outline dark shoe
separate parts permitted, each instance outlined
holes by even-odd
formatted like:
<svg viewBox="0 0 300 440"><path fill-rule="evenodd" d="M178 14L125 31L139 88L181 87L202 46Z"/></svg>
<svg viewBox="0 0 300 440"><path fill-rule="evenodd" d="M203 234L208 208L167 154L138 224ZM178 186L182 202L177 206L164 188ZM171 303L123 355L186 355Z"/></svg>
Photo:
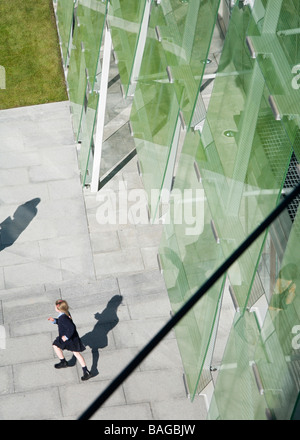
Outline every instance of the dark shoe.
<svg viewBox="0 0 300 440"><path fill-rule="evenodd" d="M64 359L60 361L60 363L54 365L55 368L57 369L64 368L68 367L68 362Z"/></svg>
<svg viewBox="0 0 300 440"><path fill-rule="evenodd" d="M85 381L91 378L92 376L90 372L88 371L89 372L85 372L83 376L81 378L82 381Z"/></svg>

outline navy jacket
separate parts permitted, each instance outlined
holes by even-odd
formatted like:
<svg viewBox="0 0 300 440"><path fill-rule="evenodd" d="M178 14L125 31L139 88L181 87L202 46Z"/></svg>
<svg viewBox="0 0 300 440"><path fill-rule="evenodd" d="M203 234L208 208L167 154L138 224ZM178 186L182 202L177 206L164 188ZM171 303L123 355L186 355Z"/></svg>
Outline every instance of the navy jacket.
<svg viewBox="0 0 300 440"><path fill-rule="evenodd" d="M61 340L62 336L66 336L68 340L78 335L75 324L73 322L71 318L69 318L66 314L62 314L57 318L55 319L54 323L58 325L58 329L59 337Z"/></svg>

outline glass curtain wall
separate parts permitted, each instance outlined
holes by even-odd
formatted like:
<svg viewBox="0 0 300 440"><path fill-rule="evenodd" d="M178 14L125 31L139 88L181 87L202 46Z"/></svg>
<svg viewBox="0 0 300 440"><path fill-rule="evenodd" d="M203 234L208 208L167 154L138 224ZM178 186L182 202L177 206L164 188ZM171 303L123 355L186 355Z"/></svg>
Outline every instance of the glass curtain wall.
<svg viewBox="0 0 300 440"><path fill-rule="evenodd" d="M198 132L189 131L186 137L181 156L174 187L171 196L170 210L165 222L159 253L161 265L173 313L175 313L219 266L223 261L223 251L212 229L213 224L208 202L204 192L203 186L194 168L196 155L200 139ZM192 400L194 399L196 392L200 391L211 381L210 366L210 346L213 342L214 326L217 321L219 308L221 303L223 287L225 279L220 279L177 325L175 331L178 345L182 358L187 386Z"/></svg>
<svg viewBox="0 0 300 440"><path fill-rule="evenodd" d="M153 1L146 44L140 73L135 92L131 117L135 143L144 185L148 195L151 220L157 218L159 201L163 189L170 189L165 181L167 168L172 165L171 156L171 150L177 147L176 131L177 123L180 113L185 121L185 125L189 125L193 114L197 98L218 9L219 1L202 2L184 2L177 0L171 0L158 4Z"/></svg>
<svg viewBox="0 0 300 440"><path fill-rule="evenodd" d="M194 2L186 3L174 1L162 4L161 9L157 9L158 18L155 22L155 32L161 45L153 40L153 45L163 49L164 65L168 72L168 88L174 92L173 99L185 122L187 132L181 155L173 189L171 194L170 211L164 221L166 223L159 251L160 260L173 312L177 310L221 263L223 259L222 250L214 234L212 226L213 222L201 180L195 171L195 160L200 140L199 132L190 130L191 124L198 99L207 57L219 7L219 1L211 2ZM210 348L213 341L214 327L218 315L223 287L225 279L218 282L211 290L175 328L176 335L184 366L186 382L192 400L197 391L204 388L211 379L210 372ZM170 156L170 150L177 147L173 144L167 145L165 157L157 157L157 164L149 161L153 159L153 148L150 143L146 156L143 143L138 155L143 167L148 166L152 181L147 182L151 188L160 188L163 198L163 183ZM174 125L178 116L174 113ZM150 65L151 60L146 57Z"/></svg>
<svg viewBox="0 0 300 440"><path fill-rule="evenodd" d="M76 14L74 22L74 28L71 53L67 78L74 132L77 140L80 140L80 134L81 120L85 101L94 89L97 71L100 50L106 13L106 4L101 1L88 2L80 0L76 9Z"/></svg>
<svg viewBox="0 0 300 440"><path fill-rule="evenodd" d="M218 375L213 397L209 411L209 419L264 420L287 420L291 418L300 390L300 340L299 336L300 308L299 298L297 294L300 280L299 269L299 252L294 243L299 243L300 233L300 215L298 210L288 241L282 263L264 321L260 324L255 312L246 311L243 315L237 313L226 347Z"/></svg>
<svg viewBox="0 0 300 440"><path fill-rule="evenodd" d="M235 174L241 178L237 183L227 179L229 191L231 184L235 191L234 199L242 201L244 206L240 212L245 215L232 221L237 231L237 219L247 235L257 225L279 201L291 164L291 158L299 156L299 119L300 111L299 88L295 82L299 57L299 1L263 1L257 0L249 17L245 37L241 39L251 54L250 67L250 78L236 74L237 83L246 103L248 96L252 96L252 111L246 113L248 132L243 135L248 139L251 132L251 148L239 158L240 170ZM296 203L288 237L281 236L280 243L283 256L276 259L276 280L271 299L266 294L267 311L263 323L252 313L246 309L252 285L247 272L253 273L259 260L262 239L257 242L246 256L238 261L241 282L239 287L229 271L229 276L234 288L241 310L236 316L218 375L213 398L209 413L209 419L290 419L299 393L299 346L297 336L300 310L297 295L299 280L299 211ZM232 127L234 144L237 148L232 165L232 171L242 147L240 130L244 119L235 117L236 125ZM233 24L237 23L237 17L245 14L246 10L235 7L225 45L237 45L231 40ZM209 109L208 118L212 131L215 135L217 125L213 128ZM212 102L220 80L219 73L214 90ZM242 173L246 176L239 192ZM246 157L248 169L243 171ZM219 222L218 227L222 234L224 230ZM226 52L225 48L221 59L223 63ZM299 174L294 184L299 183ZM234 173L227 175L232 179ZM226 245L223 252L228 253ZM209 200L214 200L211 193ZM291 212L284 214L291 217Z"/></svg>
<svg viewBox="0 0 300 440"><path fill-rule="evenodd" d="M147 15L147 7L148 0L137 1L133 0L110 0L108 7L108 11L107 20L111 35L113 48L113 57L110 65L107 101L112 103L107 114L111 118L113 130L109 128L103 139L100 173L100 181L105 181L106 176L115 171L118 167L135 148L134 142L130 133L128 124L130 117L132 102L132 95L136 79L135 77L138 71L134 66L138 66L143 54L143 34L142 30L144 19ZM145 24L147 29L148 21L146 20Z"/></svg>
<svg viewBox="0 0 300 440"><path fill-rule="evenodd" d="M175 130L179 109L173 85L169 81L166 69L167 64L163 48L155 33L155 26L164 21L164 16L160 5L153 4L152 7L147 39L145 47L143 60L135 92L131 114L130 118L133 130L134 140L137 152L140 168L145 189L148 195L150 215L153 220L156 215L160 194L163 184L164 176L170 153L170 149ZM151 197L151 190L155 189L159 190L157 195Z"/></svg>
<svg viewBox="0 0 300 440"><path fill-rule="evenodd" d="M205 69L213 31L217 16L220 1L207 1L191 2L187 1L169 0L171 1L161 3L164 20L157 24L156 29L160 37L166 59L167 66L174 85L175 94L187 128L190 127Z"/></svg>
<svg viewBox="0 0 300 440"><path fill-rule="evenodd" d="M140 34L141 30L141 26L146 4L148 0L141 0L137 2L136 0L111 0L109 8L108 20L110 26L113 43L114 51L116 55L120 77L124 91L124 96L127 97L130 84L136 79L131 77L132 73L132 68L134 64Z"/></svg>
<svg viewBox="0 0 300 440"><path fill-rule="evenodd" d="M71 8L65 0L58 0L57 9L59 35L66 36L68 31L72 37L69 53L69 57L67 65L67 80L73 127L76 140L80 143L79 156L79 163L81 174L81 180L83 185L90 183L91 179L91 172L93 160L93 140L99 97L99 83L101 76L100 50L102 42L104 27L107 11L107 1L99 0L78 0L71 13ZM64 20L58 19L62 14L64 10ZM62 47L66 46L62 39Z"/></svg>
<svg viewBox="0 0 300 440"><path fill-rule="evenodd" d="M202 132L197 162L215 226L225 258L229 256L236 248L267 215L276 205L279 199L285 176L292 152L292 145L281 122L275 120L269 100L269 91L263 74L256 60L252 59L246 43L247 31L251 17L251 11L249 7L240 8L238 4L233 11L210 101L205 124ZM240 308L245 309L256 271L257 263L265 240L262 236L241 258L239 262L230 268L228 275ZM266 139L263 134L267 131L274 134ZM273 142L274 150L269 149Z"/></svg>
<svg viewBox="0 0 300 440"><path fill-rule="evenodd" d="M89 93L88 100L87 98L83 106L80 133L81 141L79 155L78 160L81 173L81 181L83 185L91 183L93 163L93 158L94 136L96 121L97 111L99 100L99 92L94 92L90 93L87 87L86 94Z"/></svg>
<svg viewBox="0 0 300 440"><path fill-rule="evenodd" d="M54 2L56 9L56 13L57 25L59 36L61 48L63 66L66 68L67 67L68 59L70 52L70 45L72 37L72 27L74 10L75 4L75 0L58 0Z"/></svg>
<svg viewBox="0 0 300 440"><path fill-rule="evenodd" d="M256 348L254 356L264 389L264 394L268 408L273 419L283 420L290 419L300 390L300 340L299 336L300 328L300 301L299 294L300 272L300 260L298 247L300 236L300 211L298 210L290 234L285 252L276 281L266 318Z"/></svg>
<svg viewBox="0 0 300 440"><path fill-rule="evenodd" d="M200 137L191 132L187 134L180 159L174 189L180 189L184 206L188 199L183 196L183 189L202 190L202 195L189 198L194 214L197 210L197 201L202 199L200 211L203 217L203 230L195 237L186 235L187 224L179 226L175 194L170 211L170 224L165 226L160 251L161 262L173 310L201 285L213 269L219 266L263 220L279 202L292 155L297 153L299 146L299 87L295 83L296 63L299 58L299 40L295 36L299 27L299 1L288 2L282 1L271 2L258 0L252 8L237 1L233 10L204 126ZM267 405L256 390L253 395L252 386L255 381L253 364L256 353L256 346L260 333L255 315L247 311L249 300L263 248L267 238L267 233L258 239L228 271L230 286L238 310L223 362L225 372L219 375L225 377L219 392L218 379L214 400L223 404L222 417L265 418ZM205 355L209 355L223 287L221 280L208 294L207 302L200 300L194 311L176 328L178 341L188 381L189 390L193 396L197 387L197 381L206 373L200 369L206 365ZM289 52L289 46L293 46L288 63L284 57L284 52ZM281 54L279 49L272 39L278 39L282 45ZM201 329L204 315L209 328ZM282 30L290 40L281 42ZM194 319L199 307L201 319ZM227 404L231 395L234 408ZM237 367L226 369L227 362ZM258 47L269 40L267 48ZM186 332L188 319L191 327ZM244 402L236 403L243 398Z"/></svg>

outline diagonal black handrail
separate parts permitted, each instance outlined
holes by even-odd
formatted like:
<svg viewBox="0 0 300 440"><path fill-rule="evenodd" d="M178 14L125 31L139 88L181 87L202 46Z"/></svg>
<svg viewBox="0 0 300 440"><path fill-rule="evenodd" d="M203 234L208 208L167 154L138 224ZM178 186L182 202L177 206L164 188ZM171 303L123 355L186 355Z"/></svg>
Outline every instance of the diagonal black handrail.
<svg viewBox="0 0 300 440"><path fill-rule="evenodd" d="M107 387L83 413L77 420L88 420L103 404L113 393L128 377L150 353L158 344L198 301L229 268L244 252L271 224L284 210L294 198L298 196L300 192L300 184L289 194L284 199L266 218L241 244L227 259L211 276L193 295L179 310L147 344Z"/></svg>

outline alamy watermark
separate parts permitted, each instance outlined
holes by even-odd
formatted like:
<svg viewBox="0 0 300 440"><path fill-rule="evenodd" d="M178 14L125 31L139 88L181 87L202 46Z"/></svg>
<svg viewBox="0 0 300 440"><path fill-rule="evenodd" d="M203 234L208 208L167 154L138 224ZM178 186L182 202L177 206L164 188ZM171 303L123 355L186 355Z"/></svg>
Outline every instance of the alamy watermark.
<svg viewBox="0 0 300 440"><path fill-rule="evenodd" d="M0 89L6 89L6 74L5 69L4 67L0 65Z"/></svg>
<svg viewBox="0 0 300 440"><path fill-rule="evenodd" d="M292 329L292 334L296 334L295 335L292 339L292 347L295 351L296 350L300 348L300 325L294 325Z"/></svg>
<svg viewBox="0 0 300 440"><path fill-rule="evenodd" d="M292 81L292 88L296 90L299 90L300 88L300 64L293 66L292 70L292 74L295 74L295 76Z"/></svg>
<svg viewBox="0 0 300 440"><path fill-rule="evenodd" d="M2 325L0 325L0 349L5 349L6 347L6 334L5 327Z"/></svg>
<svg viewBox="0 0 300 440"><path fill-rule="evenodd" d="M149 196L144 189L127 189L126 182L120 182L118 192L111 189L101 190L97 195L97 201L101 203L96 212L96 219L98 223L102 225L107 224L113 225L132 224L136 225L159 224L169 224L184 225L186 235L197 235L201 234L204 224L204 191L201 189L184 189L183 191L175 189L171 192L167 190L152 189ZM149 214L149 206L155 211L154 215ZM169 206L163 214L161 207L163 206Z"/></svg>

